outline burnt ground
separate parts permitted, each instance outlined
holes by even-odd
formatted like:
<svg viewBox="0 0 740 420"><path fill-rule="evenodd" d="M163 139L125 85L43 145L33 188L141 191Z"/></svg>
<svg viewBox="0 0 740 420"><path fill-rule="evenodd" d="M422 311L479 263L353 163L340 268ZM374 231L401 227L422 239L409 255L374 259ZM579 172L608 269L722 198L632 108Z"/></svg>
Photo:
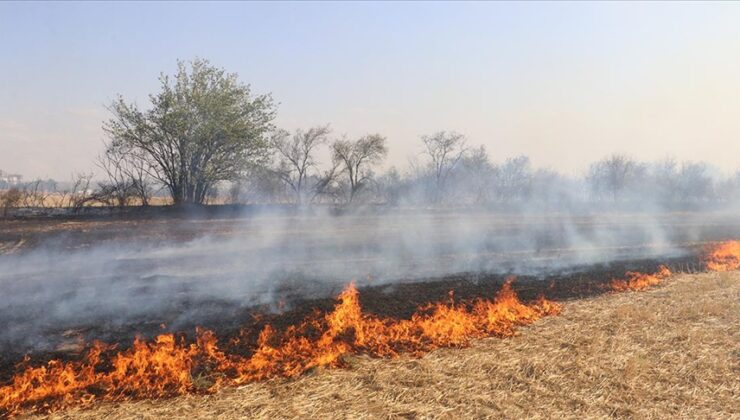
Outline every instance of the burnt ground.
<svg viewBox="0 0 740 420"><path fill-rule="evenodd" d="M74 331L49 331L49 335L64 335L70 337L69 345L60 345L59 351L47 351L29 354L32 365L54 359L73 360L83 353L80 338L87 343L97 340L116 345L119 350L129 348L135 337L151 339L162 333L172 332L188 341L195 340L195 327L203 327L215 332L224 348L228 348L229 339L240 337L240 349L251 348L256 344L258 334L267 323L279 330L298 323L317 310L330 311L336 303L335 298L306 299L296 295L285 294L284 305L291 309L276 313L274 308L268 305L245 308L228 301L212 301L190 302L178 310L173 308L155 319L143 320L122 325L82 325ZM455 301L479 298L492 298L510 276L499 274L473 273L462 273L441 278L418 279L407 283L359 287L361 305L366 312L385 317L409 318L418 308L430 303L448 300L452 291ZM698 253L683 257L660 260L651 259L623 261L593 267L582 267L570 273L545 277L517 276L512 286L522 300L529 301L542 296L560 302L609 293L608 283L614 278L623 278L626 271L655 272L661 264L666 265L673 271L693 272L702 269ZM181 316L181 311L190 310L190 305L196 305L208 314L203 320L172 330L166 327ZM15 371L14 365L25 356L6 348L0 362L0 382L9 379Z"/></svg>
<svg viewBox="0 0 740 420"><path fill-rule="evenodd" d="M84 348L81 344L97 340L117 344L119 349L128 348L136 336L148 339L165 332L174 332L192 341L196 326L214 330L224 346L237 335L245 342L256 342L258 332L268 323L279 329L298 323L314 310L329 311L335 303L334 296L342 289L342 283L323 284L315 290L308 279L300 276L277 283L273 290L278 303L246 305L227 299L191 297L176 299L144 317L126 317L124 322L91 318L89 322L61 329L52 324L45 326L45 333L59 339L54 350L17 348L10 343L0 346L0 382L11 377L16 363L27 353L35 364L54 358L70 360L79 356ZM196 215L157 213L153 215L142 214L106 216L99 214L83 217L21 218L0 221L0 262L46 247L68 252L93 248L101 244L143 242L155 247L179 243L205 236L219 240L242 236L249 238L253 233L252 225L234 222L241 216L220 213ZM661 216L657 223L665 227L667 239L684 251L677 256L640 256L645 250L633 245L645 243L637 227L627 241L610 245L635 251L607 263L583 264L554 270L545 275L518 275L513 287L524 301L540 296L559 301L583 298L609 292L604 286L613 278L622 278L626 271L653 272L663 263L672 270L688 272L702 269L699 256L706 241L740 238L740 225L735 218L721 215L672 214ZM451 291L457 300L494 296L509 275L520 274L514 266L495 272L449 270L455 273L440 276L412 275L389 283L376 285L366 282L359 287L361 303L366 312L388 317L407 318L421 305L448 299ZM510 214L488 227L499 242L518 238L536 222ZM537 231L538 247L556 249L561 243L562 230L547 226ZM584 216L570 222L586 236L602 223L599 217ZM630 232L632 219L619 219L608 226L608 232ZM520 249L492 250L501 253L512 252L510 259L529 258L529 254L516 254ZM358 227L374 234L374 226ZM13 323L13 317L0 321ZM552 252L555 260L561 251Z"/></svg>
<svg viewBox="0 0 740 420"><path fill-rule="evenodd" d="M737 344L740 340L740 272L676 274L664 284L639 293L618 293L568 302L561 315L540 320L507 339L475 339L469 347L437 349L421 357L403 357L391 359L354 356L347 358L348 369L318 369L294 379L255 382L204 396L190 395L163 400L145 400L103 403L30 418L73 419L139 419L143 418L236 419L315 418L329 419L402 417L407 418L587 418L724 419L737 418L740 408L739 362Z"/></svg>
<svg viewBox="0 0 740 420"><path fill-rule="evenodd" d="M341 216L342 210L334 208L322 208L299 211L290 206L242 206L220 205L179 209L166 206L158 206L146 208L110 208L100 207L84 208L80 213L73 213L67 209L52 210L48 209L33 210L17 209L17 214L9 218L0 218L0 255L11 253L16 254L32 250L45 244L51 244L57 249L73 250L102 244L141 241L158 244L186 241L205 236L227 238L250 233L249 225L241 222L264 215L277 215L285 218L298 217ZM740 218L732 211L719 212L688 212L658 213L654 223L670 228L667 239L674 243L690 242L702 238L712 240L734 239L740 236ZM499 229L516 230L528 222L529 217L513 212L503 212L498 214L503 224ZM602 215L585 213L569 216L574 223L588 230L590 226L601 223ZM414 211L407 211L379 208L361 211L359 215L380 216L387 214L413 214ZM456 214L474 218L480 212L455 210ZM624 213L629 218L640 218L641 212L632 214ZM425 209L426 214L444 213ZM553 217L563 217L556 213Z"/></svg>

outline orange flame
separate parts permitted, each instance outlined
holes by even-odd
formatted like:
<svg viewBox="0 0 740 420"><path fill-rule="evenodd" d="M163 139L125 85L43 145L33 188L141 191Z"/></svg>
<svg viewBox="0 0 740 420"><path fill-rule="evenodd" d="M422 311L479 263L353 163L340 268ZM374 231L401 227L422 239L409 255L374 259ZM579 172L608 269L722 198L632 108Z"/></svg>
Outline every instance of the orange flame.
<svg viewBox="0 0 740 420"><path fill-rule="evenodd" d="M79 361L51 361L36 367L19 367L19 372L6 384L0 387L0 416L16 414L27 411L50 412L74 405L88 405L97 400L114 401L142 398L158 398L198 392L212 392L225 385L235 385L273 377L293 377L317 367L335 367L343 365L345 355L364 354L376 357L395 357L402 353L420 355L435 348L467 346L472 338L491 336L506 337L514 335L516 326L529 324L542 317L559 313L560 305L540 297L537 301L527 304L521 302L511 287L510 277L493 300L477 299L455 303L451 295L449 301L431 304L421 308L408 319L400 320L375 316L362 312L357 289L351 284L340 294L333 310L325 314L316 312L300 323L278 332L268 324L261 332L255 349L242 349L229 353L219 348L217 338L212 331L197 329L197 341L191 345L171 334L159 335L152 343L136 339L130 349L113 353L113 347L95 342ZM230 343L238 347L240 341L236 339Z"/></svg>
<svg viewBox="0 0 740 420"><path fill-rule="evenodd" d="M704 258L705 265L708 270L722 272L740 269L740 241L726 241L710 248Z"/></svg>
<svg viewBox="0 0 740 420"><path fill-rule="evenodd" d="M659 284L673 273L665 266L661 265L656 273L650 274L630 271L625 274L626 279L615 279L610 282L610 287L612 290L621 292L626 291L640 291Z"/></svg>

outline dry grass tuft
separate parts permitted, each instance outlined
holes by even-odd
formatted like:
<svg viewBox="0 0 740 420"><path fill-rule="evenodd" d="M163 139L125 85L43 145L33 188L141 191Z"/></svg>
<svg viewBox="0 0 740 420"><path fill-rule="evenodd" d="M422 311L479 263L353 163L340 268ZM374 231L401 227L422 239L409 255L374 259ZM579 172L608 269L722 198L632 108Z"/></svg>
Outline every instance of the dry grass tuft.
<svg viewBox="0 0 740 420"><path fill-rule="evenodd" d="M317 370L296 380L277 380L253 384L207 396L187 396L165 401L146 401L100 405L90 410L76 410L55 414L54 418L387 418L561 418L598 418L615 417L662 418L740 418L740 306L740 272L674 276L665 286L644 292L613 294L567 304L561 316L542 320L510 339L487 339L476 342L472 348L437 350L420 359L379 360L356 356L348 360L352 368L345 370Z"/></svg>

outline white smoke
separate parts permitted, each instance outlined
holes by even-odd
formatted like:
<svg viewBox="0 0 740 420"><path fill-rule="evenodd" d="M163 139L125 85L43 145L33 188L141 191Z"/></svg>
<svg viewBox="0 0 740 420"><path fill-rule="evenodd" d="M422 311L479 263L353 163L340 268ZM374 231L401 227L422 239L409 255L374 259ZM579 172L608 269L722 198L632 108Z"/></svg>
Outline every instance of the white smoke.
<svg viewBox="0 0 740 420"><path fill-rule="evenodd" d="M582 213L545 214L523 210L513 215L478 211L397 211L385 212L364 211L338 216L320 213L296 215L273 213L235 219L229 232L208 235L180 243L114 242L71 251L46 243L22 254L0 256L0 318L6 322L0 336L0 347L27 350L54 346L53 336L65 330L94 325L113 330L138 323L157 322L168 316L172 327L230 315L236 309L274 303L286 296L322 297L334 293L351 279L362 285L440 278L457 273L509 273L540 276L618 260L674 256L682 252L678 245L718 235L717 226L734 226L738 224L706 215Z"/></svg>

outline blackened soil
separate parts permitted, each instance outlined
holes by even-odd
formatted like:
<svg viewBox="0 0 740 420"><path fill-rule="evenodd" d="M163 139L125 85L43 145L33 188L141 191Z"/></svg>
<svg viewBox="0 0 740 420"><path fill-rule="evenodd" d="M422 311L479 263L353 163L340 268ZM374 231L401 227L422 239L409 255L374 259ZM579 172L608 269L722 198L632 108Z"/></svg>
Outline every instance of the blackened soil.
<svg viewBox="0 0 740 420"><path fill-rule="evenodd" d="M190 342L195 339L195 326L203 327L214 331L220 339L220 345L227 349L232 338L239 337L241 343L238 349L229 349L243 354L253 347L262 328L268 323L279 330L298 323L315 311L330 311L336 303L335 298L304 299L293 295L283 303L288 310L276 311L274 307L258 307L244 308L225 301L204 301L183 303L191 312L194 305L204 314L202 323L194 321L189 325L179 324L177 330L172 330L167 326L174 323L180 313L175 308L155 319L141 320L122 325L94 324L82 327L69 334L81 343L88 343L97 340L116 345L116 349L121 350L128 348L136 337L150 339L165 332L173 332ZM456 301L477 298L492 298L507 279L508 275L477 273L465 273L442 278L421 279L399 283L360 288L360 300L365 311L376 315L401 319L410 317L420 306L449 299L451 294ZM542 295L552 300L561 301L584 298L610 292L607 286L612 279L623 278L626 271L655 272L662 263L675 272L692 272L701 270L701 263L696 255L690 256L659 261L650 259L623 261L599 266L583 267L563 274L544 277L517 277L512 286L523 301L533 300ZM84 345L51 352L41 352L28 355L34 365L53 359L72 360L84 353ZM6 348L0 355L0 383L7 381L16 370L15 365L25 356ZM60 335L64 332L50 330L49 334Z"/></svg>

